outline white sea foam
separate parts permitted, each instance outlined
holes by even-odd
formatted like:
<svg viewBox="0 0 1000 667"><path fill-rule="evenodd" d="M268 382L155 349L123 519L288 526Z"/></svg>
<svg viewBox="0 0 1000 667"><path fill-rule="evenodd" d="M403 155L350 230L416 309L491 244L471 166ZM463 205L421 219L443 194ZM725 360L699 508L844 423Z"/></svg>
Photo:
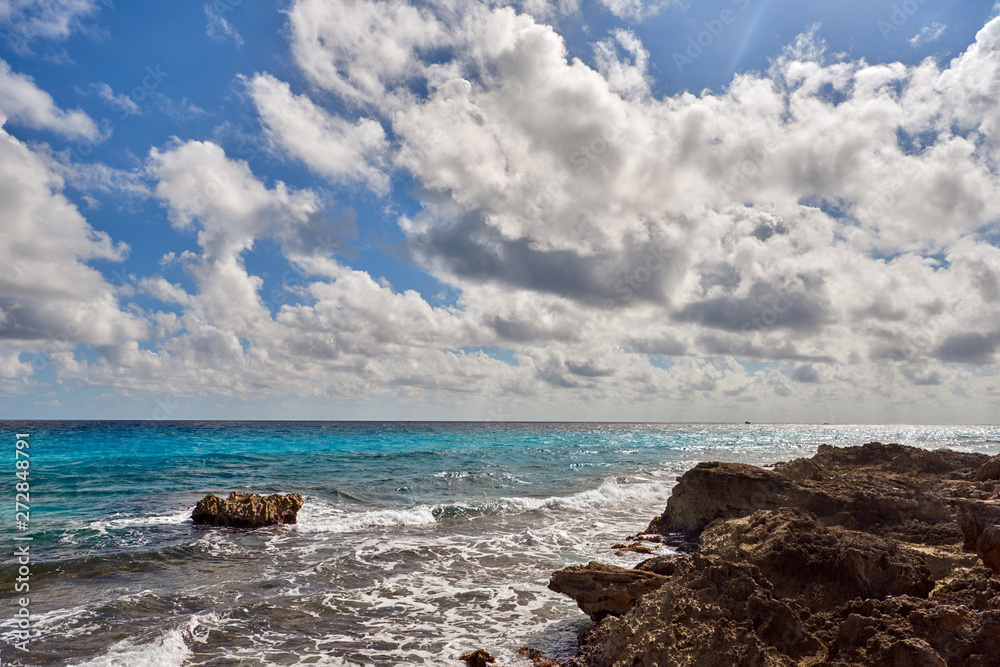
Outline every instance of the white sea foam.
<svg viewBox="0 0 1000 667"><path fill-rule="evenodd" d="M81 663L74 663L73 667L179 667L187 663L194 655L190 644L204 644L208 642L210 631L225 623L225 617L213 612L191 615L186 625L171 629L149 641L124 640L115 644L103 655ZM144 591L139 596L149 593Z"/></svg>
<svg viewBox="0 0 1000 667"><path fill-rule="evenodd" d="M124 516L119 513L112 515L113 518L99 520L88 523L86 527L92 530L96 530L103 534L110 528L115 529L162 525L178 525L191 521L191 507L185 507L173 511L168 514L164 514L148 516Z"/></svg>
<svg viewBox="0 0 1000 667"><path fill-rule="evenodd" d="M376 510L360 512L344 510L316 499L308 499L298 515L295 529L302 532L339 533L353 532L375 527L410 526L430 525L436 521L430 506L420 506L410 509L396 509Z"/></svg>
<svg viewBox="0 0 1000 667"><path fill-rule="evenodd" d="M74 663L73 667L181 667L193 654L185 641L184 629L173 629L151 641L144 643L137 643L130 640L126 640L116 643L103 655L81 663Z"/></svg>
<svg viewBox="0 0 1000 667"><path fill-rule="evenodd" d="M599 487L566 496L554 496L546 498L512 497L502 501L511 507L527 510L550 509L566 509L584 511L610 507L619 507L625 504L632 504L661 498L665 501L669 489L673 486L673 482L649 482L630 484L621 484L614 478L604 481Z"/></svg>
<svg viewBox="0 0 1000 667"><path fill-rule="evenodd" d="M665 499L674 482L659 481L624 484L613 478L604 481L599 487L570 495L539 498L514 496L480 503L443 506L424 505L408 508L362 511L349 511L317 499L308 499L299 514L296 530L309 533L341 533L361 531L368 528L403 526L421 526L434 524L440 515L449 515L448 508L458 514L471 515L504 513L511 514L535 511L554 510L589 511L596 509L645 504Z"/></svg>

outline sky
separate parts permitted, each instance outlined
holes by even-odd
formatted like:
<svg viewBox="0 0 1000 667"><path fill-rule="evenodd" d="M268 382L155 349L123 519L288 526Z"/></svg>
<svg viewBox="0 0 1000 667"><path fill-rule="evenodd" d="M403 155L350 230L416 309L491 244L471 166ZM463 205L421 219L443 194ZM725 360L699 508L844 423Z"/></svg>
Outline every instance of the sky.
<svg viewBox="0 0 1000 667"><path fill-rule="evenodd" d="M363 419L996 423L1000 405L1000 3L971 1L613 0L313 0L113 3L109 0L0 0L0 419Z"/></svg>

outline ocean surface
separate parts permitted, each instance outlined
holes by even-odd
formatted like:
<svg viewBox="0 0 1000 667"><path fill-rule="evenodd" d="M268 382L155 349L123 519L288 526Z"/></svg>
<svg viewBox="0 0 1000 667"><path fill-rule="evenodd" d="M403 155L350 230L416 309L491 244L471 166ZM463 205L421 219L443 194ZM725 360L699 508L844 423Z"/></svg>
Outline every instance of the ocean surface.
<svg viewBox="0 0 1000 667"><path fill-rule="evenodd" d="M531 664L516 653L523 644L563 657L573 654L576 633L588 623L572 601L545 588L552 570L596 559L631 566L645 556L615 554L610 545L642 529L662 509L677 476L701 460L765 463L813 455L818 444L855 445L873 440L995 454L1000 452L999 426L932 426L315 422L0 422L8 500L0 503L6 546L0 570L0 660L3 664L108 666L255 665L459 665L457 655L483 646L497 657L497 666ZM233 491L302 493L306 500L296 525L243 532L194 526L190 507L208 492L224 496ZM17 603L15 545L28 543L32 554L29 596L33 636L27 654L13 648ZM15 527L15 433L30 433L30 522L27 532Z"/></svg>

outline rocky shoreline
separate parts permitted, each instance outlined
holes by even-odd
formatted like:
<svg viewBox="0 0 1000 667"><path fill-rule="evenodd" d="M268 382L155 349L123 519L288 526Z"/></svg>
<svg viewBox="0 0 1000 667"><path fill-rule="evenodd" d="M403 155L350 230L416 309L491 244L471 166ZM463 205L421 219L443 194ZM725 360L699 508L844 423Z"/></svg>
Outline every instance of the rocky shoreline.
<svg viewBox="0 0 1000 667"><path fill-rule="evenodd" d="M663 542L679 548L677 553L649 558L632 569L597 563L567 568L553 574L549 588L572 597L596 624L581 635L578 656L566 662L533 655L536 664L588 667L718 666L869 665L989 667L1000 662L1000 457L871 443L843 449L822 445L815 456L761 468L744 464L701 463L679 478L665 509L633 543Z"/></svg>

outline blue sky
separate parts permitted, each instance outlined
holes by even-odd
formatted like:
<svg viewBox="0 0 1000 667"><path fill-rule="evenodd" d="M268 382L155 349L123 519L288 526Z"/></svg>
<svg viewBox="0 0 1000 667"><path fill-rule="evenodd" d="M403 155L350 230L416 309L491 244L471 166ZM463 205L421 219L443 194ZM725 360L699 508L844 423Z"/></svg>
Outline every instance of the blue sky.
<svg viewBox="0 0 1000 667"><path fill-rule="evenodd" d="M10 186L1 200L10 272L0 279L0 416L11 418L489 418L807 421L991 421L1000 396L995 364L1000 342L1000 266L997 253L1000 25L993 2L784 2L765 0L657 4L620 0L478 4L359 0L166 4L13 0L0 4L0 105Z"/></svg>

